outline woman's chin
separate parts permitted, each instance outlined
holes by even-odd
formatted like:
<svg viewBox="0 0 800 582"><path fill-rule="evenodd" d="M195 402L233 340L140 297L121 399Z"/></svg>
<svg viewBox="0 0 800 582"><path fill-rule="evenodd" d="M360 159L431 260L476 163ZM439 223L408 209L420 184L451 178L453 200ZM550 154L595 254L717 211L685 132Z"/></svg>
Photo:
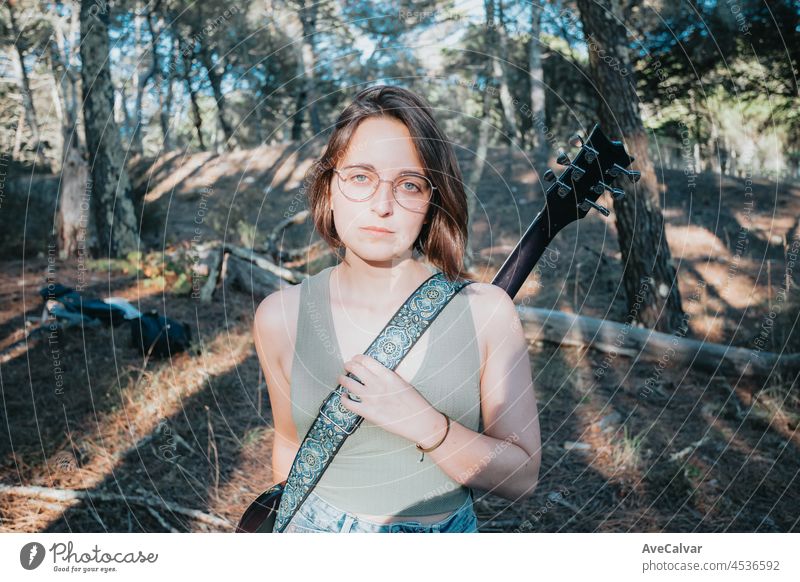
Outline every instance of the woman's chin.
<svg viewBox="0 0 800 582"><path fill-rule="evenodd" d="M352 253L358 256L362 261L374 264L389 264L399 262L399 259L392 246L385 244L373 243L370 248L360 248L357 246L348 247Z"/></svg>

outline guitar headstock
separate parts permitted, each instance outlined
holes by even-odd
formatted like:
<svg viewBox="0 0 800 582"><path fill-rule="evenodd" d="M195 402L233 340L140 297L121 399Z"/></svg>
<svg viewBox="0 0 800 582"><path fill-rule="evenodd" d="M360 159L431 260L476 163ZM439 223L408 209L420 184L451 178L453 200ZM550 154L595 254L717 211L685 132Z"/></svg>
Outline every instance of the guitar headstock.
<svg viewBox="0 0 800 582"><path fill-rule="evenodd" d="M622 142L610 140L596 124L586 140L577 135L570 137L570 144L581 148L573 160L564 151L557 157L557 162L565 168L557 178L553 170L548 170L543 174L546 180L553 182L546 193L548 218L551 229L559 230L571 222L585 217L592 208L606 216L610 215L609 210L596 202L607 190L615 200L626 196L623 190L612 185L619 176L625 176L632 181L638 181L641 173L627 169L634 160L625 150Z"/></svg>

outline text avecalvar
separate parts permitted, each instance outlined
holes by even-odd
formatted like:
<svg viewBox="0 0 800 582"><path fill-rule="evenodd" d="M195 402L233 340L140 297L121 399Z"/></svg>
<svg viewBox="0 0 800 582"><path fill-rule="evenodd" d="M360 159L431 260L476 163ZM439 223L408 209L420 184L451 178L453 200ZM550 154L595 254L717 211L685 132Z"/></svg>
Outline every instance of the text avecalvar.
<svg viewBox="0 0 800 582"><path fill-rule="evenodd" d="M698 545L686 545L681 543L679 544L651 545L645 543L643 548L642 553L667 553L676 554L691 553L695 554L700 553L702 546Z"/></svg>

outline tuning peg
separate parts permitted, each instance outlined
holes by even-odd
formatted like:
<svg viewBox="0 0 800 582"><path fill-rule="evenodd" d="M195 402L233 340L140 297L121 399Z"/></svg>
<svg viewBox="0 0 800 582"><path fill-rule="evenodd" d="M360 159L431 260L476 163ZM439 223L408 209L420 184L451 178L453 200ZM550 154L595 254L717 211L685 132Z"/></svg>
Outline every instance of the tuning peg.
<svg viewBox="0 0 800 582"><path fill-rule="evenodd" d="M605 190L609 191L614 199L618 200L624 197L625 195L624 191L620 189L611 187L611 186L603 182L599 182L590 188L593 192L599 195L603 194Z"/></svg>
<svg viewBox="0 0 800 582"><path fill-rule="evenodd" d="M572 167L571 177L573 181L578 181L585 175L586 171L582 168L573 164L570 164L571 169Z"/></svg>
<svg viewBox="0 0 800 582"><path fill-rule="evenodd" d="M584 152L584 158L587 163L592 163L598 158L599 152L595 149L587 145L582 148Z"/></svg>
<svg viewBox="0 0 800 582"><path fill-rule="evenodd" d="M571 192L572 188L566 184L560 181L556 181L557 192L560 197L563 198L565 197Z"/></svg>
<svg viewBox="0 0 800 582"><path fill-rule="evenodd" d="M582 137L578 133L574 133L576 134L571 135L568 141L568 142L571 146L579 148L582 147L584 142Z"/></svg>
<svg viewBox="0 0 800 582"><path fill-rule="evenodd" d="M618 177L620 174L624 174L631 182L638 182L641 176L641 172L637 171L629 170L615 163L612 167L606 170L606 174L611 177L614 178Z"/></svg>
<svg viewBox="0 0 800 582"><path fill-rule="evenodd" d="M565 152L561 151L558 155L556 160L559 165L565 166L569 166L571 162L568 156Z"/></svg>
<svg viewBox="0 0 800 582"><path fill-rule="evenodd" d="M582 203L578 204L578 208L584 212L588 212L592 208L598 211L606 217L610 215L610 211L603 206L596 203L589 199L585 199Z"/></svg>
<svg viewBox="0 0 800 582"><path fill-rule="evenodd" d="M544 172L543 177L547 182L551 182L555 181L556 177L555 174L552 169L548 169Z"/></svg>

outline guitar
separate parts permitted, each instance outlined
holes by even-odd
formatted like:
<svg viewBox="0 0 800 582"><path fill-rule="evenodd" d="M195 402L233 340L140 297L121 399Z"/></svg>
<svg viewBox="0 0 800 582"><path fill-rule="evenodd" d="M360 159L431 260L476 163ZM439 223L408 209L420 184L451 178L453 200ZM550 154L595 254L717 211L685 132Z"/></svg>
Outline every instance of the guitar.
<svg viewBox="0 0 800 582"><path fill-rule="evenodd" d="M610 185L622 174L632 181L639 181L641 172L626 169L635 160L625 152L622 142L609 140L596 124L585 142L578 134L570 137L570 144L581 148L574 160L570 160L568 154L561 152L556 162L567 168L557 178L550 168L542 176L552 184L546 192L546 202L544 207L536 216L520 240L500 268L491 283L504 289L513 299L533 269L548 245L562 229L572 222L582 219L593 209L608 217L611 212L596 202L607 190L616 201L625 196L625 192Z"/></svg>
<svg viewBox="0 0 800 582"><path fill-rule="evenodd" d="M556 161L566 169L558 176L549 168L542 177L553 184L547 189L545 206L536 216L518 243L500 268L491 283L504 289L513 299L533 269L548 245L562 229L572 222L584 218L593 208L607 217L611 212L596 201L607 191L617 200L625 196L624 191L611 185L622 174L632 181L637 181L641 176L640 172L627 169L634 160L625 150L622 142L609 140L596 124L585 141L578 134L570 137L570 144L581 149L572 161L563 151ZM249 533L266 533L272 531L286 480L269 488L250 504L237 525L236 532ZM324 471L323 467L313 484L318 481Z"/></svg>

